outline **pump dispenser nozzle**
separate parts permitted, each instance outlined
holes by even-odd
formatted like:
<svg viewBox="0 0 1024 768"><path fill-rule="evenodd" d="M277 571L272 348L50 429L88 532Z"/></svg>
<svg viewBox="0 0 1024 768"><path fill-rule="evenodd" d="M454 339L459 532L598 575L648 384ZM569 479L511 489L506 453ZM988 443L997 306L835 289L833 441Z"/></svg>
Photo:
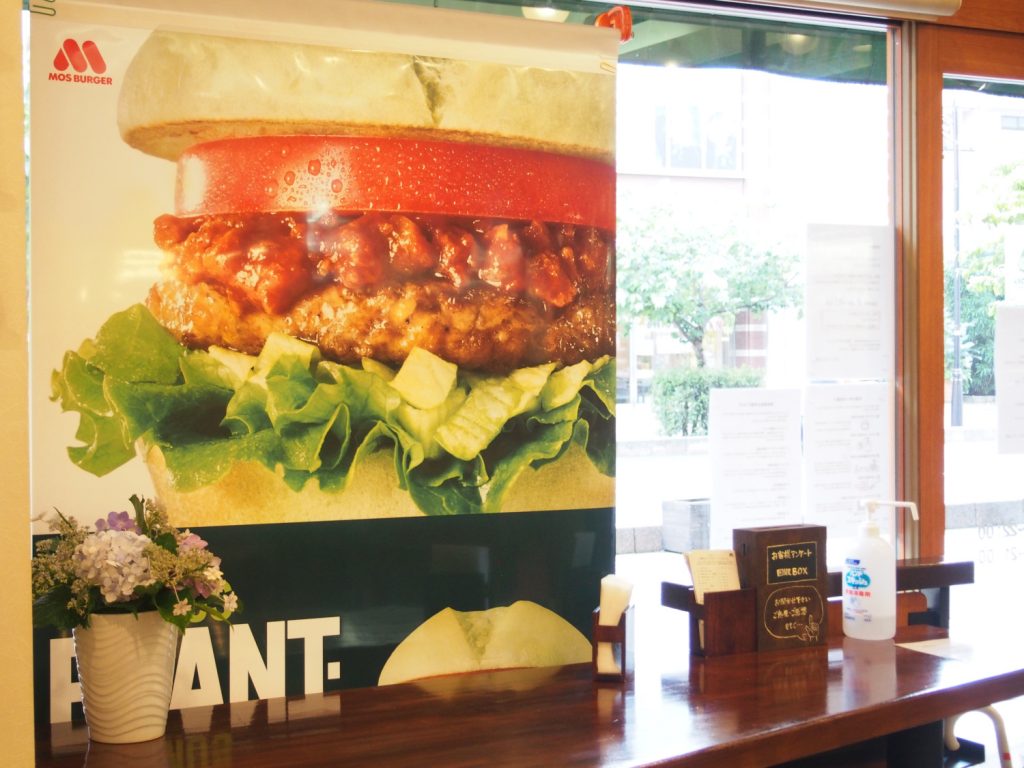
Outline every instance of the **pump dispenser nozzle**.
<svg viewBox="0 0 1024 768"><path fill-rule="evenodd" d="M911 501L887 501L872 499L865 499L860 501L860 506L866 510L866 518L861 524L861 531L874 537L880 534L880 528L875 518L875 513L879 507L887 507L909 509L914 520L919 520L919 515L916 503ZM894 544L896 535L895 519L890 533Z"/></svg>
<svg viewBox="0 0 1024 768"><path fill-rule="evenodd" d="M885 506L909 509L914 520L919 520L919 515L916 503L911 501L885 501L870 499L860 501L860 505L866 509L867 515L869 520L873 520L873 516L878 507Z"/></svg>

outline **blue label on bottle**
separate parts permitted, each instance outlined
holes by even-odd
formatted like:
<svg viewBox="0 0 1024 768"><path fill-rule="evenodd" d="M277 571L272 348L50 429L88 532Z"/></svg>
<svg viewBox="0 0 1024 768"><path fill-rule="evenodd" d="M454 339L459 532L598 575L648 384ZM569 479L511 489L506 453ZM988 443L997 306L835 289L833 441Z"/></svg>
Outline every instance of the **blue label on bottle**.
<svg viewBox="0 0 1024 768"><path fill-rule="evenodd" d="M870 585L871 581L870 577L863 568L856 568L847 571L845 577L845 584L849 587L859 589L865 589Z"/></svg>

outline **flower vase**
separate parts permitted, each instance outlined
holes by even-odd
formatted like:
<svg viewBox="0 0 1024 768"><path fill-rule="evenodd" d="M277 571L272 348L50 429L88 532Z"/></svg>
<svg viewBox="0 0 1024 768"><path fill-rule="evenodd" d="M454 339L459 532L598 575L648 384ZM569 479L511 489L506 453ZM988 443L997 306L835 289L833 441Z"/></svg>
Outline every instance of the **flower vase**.
<svg viewBox="0 0 1024 768"><path fill-rule="evenodd" d="M158 738L165 732L173 681L173 674L178 642L178 628L163 619L157 611L137 614L93 614L89 629L77 628L73 630L78 674L82 689L82 698L90 739L97 742L118 744L140 742Z"/></svg>

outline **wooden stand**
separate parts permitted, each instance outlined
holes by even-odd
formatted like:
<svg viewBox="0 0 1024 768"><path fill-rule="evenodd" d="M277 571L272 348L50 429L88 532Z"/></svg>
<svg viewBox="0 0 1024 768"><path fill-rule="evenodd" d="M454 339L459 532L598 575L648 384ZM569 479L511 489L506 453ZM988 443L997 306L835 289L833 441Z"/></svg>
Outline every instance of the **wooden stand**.
<svg viewBox="0 0 1024 768"><path fill-rule="evenodd" d="M690 650L693 655L710 656L752 652L757 650L757 639L755 615L756 592L753 588L705 593L703 605L697 604L692 587L666 582L662 582L662 605L686 611L690 614Z"/></svg>
<svg viewBox="0 0 1024 768"><path fill-rule="evenodd" d="M625 610L617 625L607 626L599 624L600 609L594 609L592 616L592 670L595 681L624 682L633 676L633 620L634 609L631 604ZM598 671L598 645L605 642L611 646L612 656L620 672Z"/></svg>
<svg viewBox="0 0 1024 768"><path fill-rule="evenodd" d="M754 615L756 619L757 649L761 651L824 645L827 641L827 613L826 606L828 582L826 567L826 528L819 525L795 525L733 529L733 549L736 554L740 586L754 589L756 593Z"/></svg>

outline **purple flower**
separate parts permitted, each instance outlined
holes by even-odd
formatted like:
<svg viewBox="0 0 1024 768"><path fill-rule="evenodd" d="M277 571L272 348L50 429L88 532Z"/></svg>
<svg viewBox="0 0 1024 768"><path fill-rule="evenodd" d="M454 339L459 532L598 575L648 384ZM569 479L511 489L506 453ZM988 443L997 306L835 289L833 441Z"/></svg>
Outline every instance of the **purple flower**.
<svg viewBox="0 0 1024 768"><path fill-rule="evenodd" d="M204 598L208 598L216 590L207 582L200 578L189 578L184 581L185 585L192 588L197 594Z"/></svg>
<svg viewBox="0 0 1024 768"><path fill-rule="evenodd" d="M139 534L142 532L136 523L125 510L120 512L110 512L105 520L102 518L98 519L95 524L96 531L127 531Z"/></svg>
<svg viewBox="0 0 1024 768"><path fill-rule="evenodd" d="M185 530L178 541L179 550L184 551L205 549L209 544L200 537L189 530Z"/></svg>

